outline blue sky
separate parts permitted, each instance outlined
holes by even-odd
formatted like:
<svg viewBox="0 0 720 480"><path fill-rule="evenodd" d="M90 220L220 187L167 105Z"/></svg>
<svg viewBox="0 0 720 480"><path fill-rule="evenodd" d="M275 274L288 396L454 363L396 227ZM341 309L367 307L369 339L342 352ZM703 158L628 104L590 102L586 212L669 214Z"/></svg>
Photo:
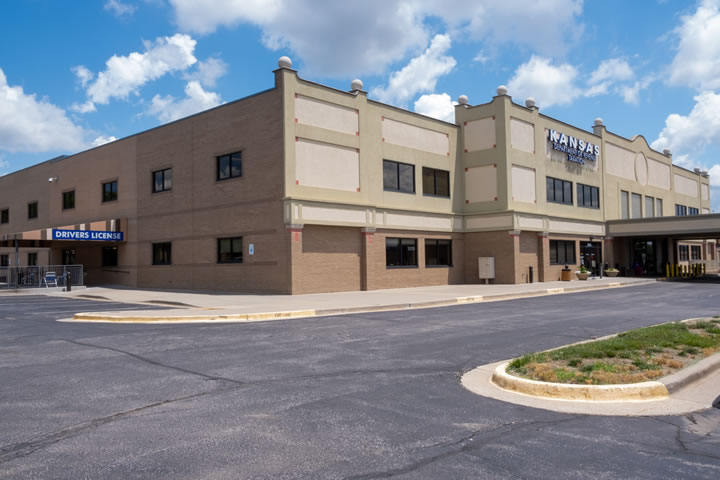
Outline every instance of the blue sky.
<svg viewBox="0 0 720 480"><path fill-rule="evenodd" d="M359 4L329 0L109 0L60 2L51 0L7 0L0 9L0 175L64 154L72 154L271 87L278 57L287 54L302 77L348 91L352 79L361 78L371 98L452 121L452 102L465 93L472 104L489 102L498 85L505 84L517 103L532 95L543 113L589 130L595 117L602 117L609 131L628 137L641 133L656 149L670 148L676 164L711 171L713 211L720 211L720 0L679 1L659 0L584 2L580 0L403 0L367 0Z"/></svg>

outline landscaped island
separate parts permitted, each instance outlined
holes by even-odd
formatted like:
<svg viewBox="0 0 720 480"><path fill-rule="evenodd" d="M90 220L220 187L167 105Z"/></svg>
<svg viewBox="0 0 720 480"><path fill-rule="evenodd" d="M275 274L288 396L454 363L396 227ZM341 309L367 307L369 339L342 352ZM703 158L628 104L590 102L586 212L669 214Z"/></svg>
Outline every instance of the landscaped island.
<svg viewBox="0 0 720 480"><path fill-rule="evenodd" d="M720 315L711 318L664 324L629 331L610 338L573 345L549 351L525 355L514 360L507 366L507 373L524 378L546 382L587 385L629 384L654 380L672 373L694 362L720 351Z"/></svg>

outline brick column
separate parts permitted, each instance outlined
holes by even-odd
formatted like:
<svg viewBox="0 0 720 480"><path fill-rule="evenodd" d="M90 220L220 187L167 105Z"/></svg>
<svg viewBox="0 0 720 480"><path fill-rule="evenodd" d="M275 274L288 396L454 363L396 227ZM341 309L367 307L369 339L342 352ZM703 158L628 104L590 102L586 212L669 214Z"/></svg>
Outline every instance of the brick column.
<svg viewBox="0 0 720 480"><path fill-rule="evenodd" d="M540 232L538 235L538 265L537 280L540 282L548 281L546 277L550 266L549 247L549 232Z"/></svg>
<svg viewBox="0 0 720 480"><path fill-rule="evenodd" d="M604 237L602 244L602 254L603 269L606 262L609 267L614 267L615 262L613 237Z"/></svg>
<svg viewBox="0 0 720 480"><path fill-rule="evenodd" d="M372 289L371 259L372 257L371 250L374 239L376 228L361 228L360 232L362 236L361 267L361 290L368 290Z"/></svg>
<svg viewBox="0 0 720 480"><path fill-rule="evenodd" d="M511 250L512 253L509 259L512 265L511 270L509 273L510 281L506 283L516 284L523 283L522 274L521 270L523 266L518 264L520 249L520 230L513 230L508 232L509 239L512 243ZM496 256L496 278L504 278L504 272L498 272L498 259Z"/></svg>
<svg viewBox="0 0 720 480"><path fill-rule="evenodd" d="M288 268L290 277L289 288L289 293L291 294L301 292L302 273L296 265L302 255L302 235L304 225L300 224L291 224L286 226L290 237L290 254L288 260L289 263Z"/></svg>

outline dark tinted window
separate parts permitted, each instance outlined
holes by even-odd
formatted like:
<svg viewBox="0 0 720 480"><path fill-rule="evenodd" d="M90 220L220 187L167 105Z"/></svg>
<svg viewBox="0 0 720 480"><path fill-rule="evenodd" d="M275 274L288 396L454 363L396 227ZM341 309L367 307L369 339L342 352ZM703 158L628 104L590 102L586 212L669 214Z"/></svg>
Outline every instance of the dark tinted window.
<svg viewBox="0 0 720 480"><path fill-rule="evenodd" d="M37 266L37 262L38 254L35 252L31 252L33 253L28 253L27 258L27 265L30 266Z"/></svg>
<svg viewBox="0 0 720 480"><path fill-rule="evenodd" d="M550 240L549 244L550 250L550 264L557 265L573 265L576 263L575 250L575 242L573 241Z"/></svg>
<svg viewBox="0 0 720 480"><path fill-rule="evenodd" d="M451 240L447 239L425 239L425 262L426 266L452 266Z"/></svg>
<svg viewBox="0 0 720 480"><path fill-rule="evenodd" d="M414 165L406 164L387 160L383 160L383 182L384 190L389 191L396 191L406 193L415 193L415 186Z"/></svg>
<svg viewBox="0 0 720 480"><path fill-rule="evenodd" d="M242 237L233 237L231 238L224 238L218 239L218 263L243 263L243 241Z"/></svg>
<svg viewBox="0 0 720 480"><path fill-rule="evenodd" d="M37 202L33 202L28 204L28 219L34 219L38 217L38 204Z"/></svg>
<svg viewBox="0 0 720 480"><path fill-rule="evenodd" d="M577 205L580 207L590 208L594 208L599 209L599 188L597 187L585 185L578 183L577 186Z"/></svg>
<svg viewBox="0 0 720 480"><path fill-rule="evenodd" d="M114 267L118 266L118 247L103 247L102 254L102 267Z"/></svg>
<svg viewBox="0 0 720 480"><path fill-rule="evenodd" d="M153 178L153 193L168 191L172 189L172 168L162 170L153 172L152 174Z"/></svg>
<svg viewBox="0 0 720 480"><path fill-rule="evenodd" d="M63 192L62 202L63 208L64 210L68 209L72 209L75 208L75 190L71 191Z"/></svg>
<svg viewBox="0 0 720 480"><path fill-rule="evenodd" d="M9 209L4 209L0 211L0 224L5 224L9 223Z"/></svg>
<svg viewBox="0 0 720 480"><path fill-rule="evenodd" d="M403 266L417 266L417 239L401 238L386 238L386 266L390 267Z"/></svg>
<svg viewBox="0 0 720 480"><path fill-rule="evenodd" d="M118 196L118 181L113 181L109 182L103 184L102 187L103 191L102 196L102 202L108 202L117 200Z"/></svg>
<svg viewBox="0 0 720 480"><path fill-rule="evenodd" d="M447 197L450 197L449 180L449 172L447 171L424 167L422 168L423 175L423 195L431 195Z"/></svg>
<svg viewBox="0 0 720 480"><path fill-rule="evenodd" d="M171 265L171 245L170 241L165 243L156 243L152 244L153 256L152 261L153 265Z"/></svg>
<svg viewBox="0 0 720 480"><path fill-rule="evenodd" d="M220 180L242 176L242 152L237 152L217 157L217 179Z"/></svg>
<svg viewBox="0 0 720 480"><path fill-rule="evenodd" d="M548 202L565 204L569 205L573 205L572 192L572 182L557 179L550 177L546 177L546 198Z"/></svg>

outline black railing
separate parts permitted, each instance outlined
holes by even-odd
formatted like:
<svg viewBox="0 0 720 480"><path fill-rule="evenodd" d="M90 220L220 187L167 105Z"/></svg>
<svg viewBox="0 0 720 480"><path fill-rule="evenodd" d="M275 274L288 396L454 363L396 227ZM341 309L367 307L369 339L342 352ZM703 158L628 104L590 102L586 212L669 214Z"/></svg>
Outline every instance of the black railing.
<svg viewBox="0 0 720 480"><path fill-rule="evenodd" d="M70 273L70 286L82 286L84 281L84 276L83 265L52 265L48 266L0 267L0 289L21 288L37 288L56 287L65 287L65 274Z"/></svg>

